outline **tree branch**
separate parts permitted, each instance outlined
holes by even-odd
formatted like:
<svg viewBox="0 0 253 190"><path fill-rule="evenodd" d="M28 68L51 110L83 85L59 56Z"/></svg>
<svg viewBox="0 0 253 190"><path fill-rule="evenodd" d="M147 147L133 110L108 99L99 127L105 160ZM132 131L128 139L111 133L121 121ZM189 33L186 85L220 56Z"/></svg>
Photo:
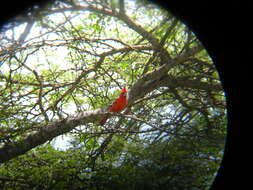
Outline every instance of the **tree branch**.
<svg viewBox="0 0 253 190"><path fill-rule="evenodd" d="M125 14L125 4L124 0L119 0L119 8L120 14Z"/></svg>
<svg viewBox="0 0 253 190"><path fill-rule="evenodd" d="M17 156L21 155L25 153L31 149L48 141L60 135L70 131L76 127L82 125L86 124L90 122L94 122L98 120L104 114L104 110L102 109L98 109L96 110L83 112L75 116L70 117L52 122L51 122L44 126L40 126L37 131L34 132L30 134L25 138L16 142L9 143L0 148L0 163L6 162L7 161Z"/></svg>
<svg viewBox="0 0 253 190"><path fill-rule="evenodd" d="M202 82L198 80L186 78L187 77L173 77L169 75L163 77L161 84L163 87L164 85L170 88L186 88L197 89L207 91L221 91L223 90L221 85L219 84L211 84L206 82Z"/></svg>
<svg viewBox="0 0 253 190"><path fill-rule="evenodd" d="M174 67L174 66L183 62L189 57L194 55L202 50L203 50L203 46L199 45L190 49L190 50L173 59L168 60L166 63L152 71L147 73L134 84L129 92L129 104L132 104L133 102L146 94L163 85L164 81L163 77L166 77L170 69Z"/></svg>

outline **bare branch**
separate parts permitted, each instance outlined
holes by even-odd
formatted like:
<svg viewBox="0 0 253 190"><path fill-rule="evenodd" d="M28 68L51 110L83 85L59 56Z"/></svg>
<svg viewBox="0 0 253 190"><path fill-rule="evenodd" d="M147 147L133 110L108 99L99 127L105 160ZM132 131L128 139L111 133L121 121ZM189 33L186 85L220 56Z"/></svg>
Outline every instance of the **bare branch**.
<svg viewBox="0 0 253 190"><path fill-rule="evenodd" d="M2 147L0 149L0 163L6 162L7 161L17 156L25 153L31 149L48 141L60 135L70 131L76 127L91 122L96 122L104 114L104 110L102 109L98 109L96 110L83 112L79 114L78 115L48 123L48 124L43 126L43 125L38 128L38 131L34 132L30 134L24 139L19 140L19 141L6 144Z"/></svg>
<svg viewBox="0 0 253 190"><path fill-rule="evenodd" d="M193 48L183 54L179 56L174 59L169 60L167 63L157 68L153 71L147 73L135 83L132 87L130 92L129 93L129 100L130 98L129 104L134 103L131 101L134 101L139 98L143 97L146 94L152 91L158 87L160 87L163 82L163 77L166 77L167 74L172 67L183 62L189 57L194 55L202 50L203 50L203 46L199 44L199 46Z"/></svg>

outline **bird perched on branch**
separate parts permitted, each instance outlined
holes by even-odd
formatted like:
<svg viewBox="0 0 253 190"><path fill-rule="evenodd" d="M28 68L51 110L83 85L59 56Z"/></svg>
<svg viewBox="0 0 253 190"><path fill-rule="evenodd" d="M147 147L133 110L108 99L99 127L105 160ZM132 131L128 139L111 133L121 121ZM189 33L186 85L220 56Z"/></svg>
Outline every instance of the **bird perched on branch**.
<svg viewBox="0 0 253 190"><path fill-rule="evenodd" d="M128 103L127 92L126 88L123 88L121 91L120 95L119 96L114 102L113 104L109 106L107 110L108 112L112 112L117 113L121 111L125 108ZM110 116L110 114L107 114L101 119L100 124L100 125L104 125L107 120Z"/></svg>

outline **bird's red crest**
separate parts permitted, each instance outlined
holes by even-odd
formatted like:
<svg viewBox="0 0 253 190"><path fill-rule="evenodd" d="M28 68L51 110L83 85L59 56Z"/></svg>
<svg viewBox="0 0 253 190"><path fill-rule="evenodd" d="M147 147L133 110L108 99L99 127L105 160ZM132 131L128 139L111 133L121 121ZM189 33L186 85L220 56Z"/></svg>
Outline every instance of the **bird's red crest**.
<svg viewBox="0 0 253 190"><path fill-rule="evenodd" d="M122 89L122 93L127 92L126 88L125 87Z"/></svg>

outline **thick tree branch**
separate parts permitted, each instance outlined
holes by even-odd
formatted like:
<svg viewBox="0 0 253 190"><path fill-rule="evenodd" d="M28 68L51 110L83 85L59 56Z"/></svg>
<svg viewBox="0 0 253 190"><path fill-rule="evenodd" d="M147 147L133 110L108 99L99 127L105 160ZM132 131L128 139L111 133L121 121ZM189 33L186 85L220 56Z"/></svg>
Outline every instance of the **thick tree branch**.
<svg viewBox="0 0 253 190"><path fill-rule="evenodd" d="M129 93L129 104L131 104L136 100L148 93L152 91L158 87L162 86L163 82L164 82L162 78L167 76L167 74L171 68L175 67L174 66L183 62L188 58L203 50L203 46L199 45L182 54L176 58L169 60L164 64L153 71L147 73L135 83L132 87L130 92Z"/></svg>
<svg viewBox="0 0 253 190"><path fill-rule="evenodd" d="M197 89L207 91L221 91L223 90L221 85L219 84L211 84L206 82L202 82L198 80L186 78L187 77L173 77L169 75L168 75L164 77L163 78L161 84L162 86L166 86L170 88L186 88Z"/></svg>
<svg viewBox="0 0 253 190"><path fill-rule="evenodd" d="M119 0L119 6L120 14L125 14L125 4L124 0Z"/></svg>
<svg viewBox="0 0 253 190"><path fill-rule="evenodd" d="M48 141L60 135L68 132L75 128L75 127L86 124L90 122L94 122L98 120L104 113L104 109L98 109L96 110L83 112L75 116L52 122L51 122L44 126L39 127L38 130L30 134L24 139L20 140L16 142L6 144L2 147L0 149L0 163L6 162L7 161L17 156L21 155L25 153L31 149Z"/></svg>
<svg viewBox="0 0 253 190"><path fill-rule="evenodd" d="M31 30L34 23L34 21L29 21L26 26L23 32L20 36L18 40L19 43L23 43Z"/></svg>

